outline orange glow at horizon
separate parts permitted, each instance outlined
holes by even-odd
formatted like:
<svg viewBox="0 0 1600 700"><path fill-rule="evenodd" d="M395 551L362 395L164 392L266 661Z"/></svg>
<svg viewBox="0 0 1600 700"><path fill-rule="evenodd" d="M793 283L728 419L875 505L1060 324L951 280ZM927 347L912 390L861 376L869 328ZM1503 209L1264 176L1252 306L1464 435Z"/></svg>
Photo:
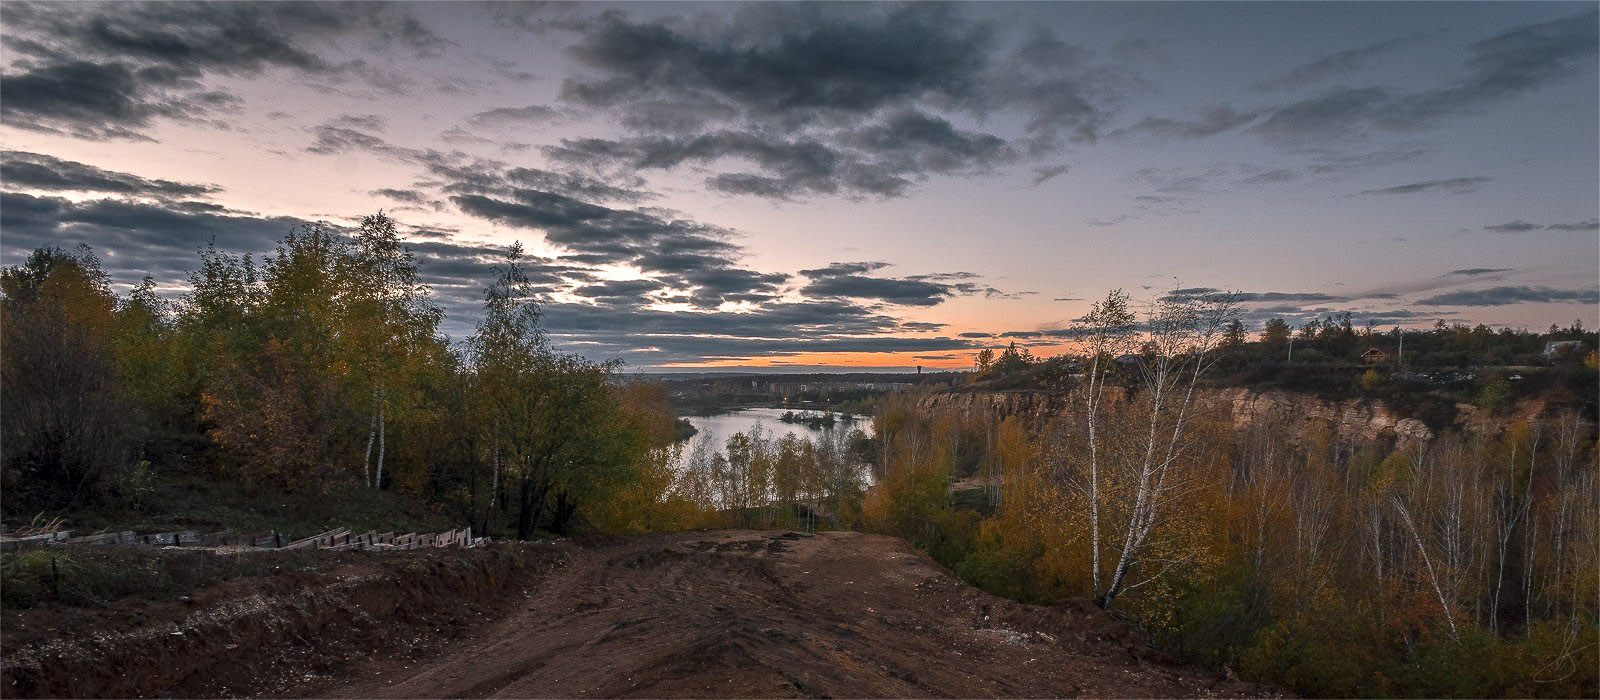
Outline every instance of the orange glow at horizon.
<svg viewBox="0 0 1600 700"><path fill-rule="evenodd" d="M954 355L953 359L919 359L919 355L925 358L926 354L921 352L845 353L820 352L816 353L799 353L781 356L714 360L695 363L664 363L657 367L676 369L745 367L775 368L792 366L799 370L819 367L838 368L867 367L920 367L936 370L959 370L972 368L975 354L982 348L969 348L936 353L942 355ZM1030 346L1026 348L1037 357L1044 358L1074 352L1076 348L1067 344L1041 346ZM984 346L1002 350L1011 341L1006 341Z"/></svg>

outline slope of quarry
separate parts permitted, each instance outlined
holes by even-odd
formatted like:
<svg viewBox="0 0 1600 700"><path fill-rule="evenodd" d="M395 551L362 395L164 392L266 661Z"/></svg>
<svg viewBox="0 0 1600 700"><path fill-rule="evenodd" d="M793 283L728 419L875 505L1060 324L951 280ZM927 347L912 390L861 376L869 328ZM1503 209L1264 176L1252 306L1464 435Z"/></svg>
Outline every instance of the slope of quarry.
<svg viewBox="0 0 1600 700"><path fill-rule="evenodd" d="M303 688L305 694L359 697L1169 697L1266 695L1271 691L1177 664L1151 649L1134 629L1091 605L1031 606L996 598L961 583L899 539L847 532L807 535L753 531L711 531L645 536L574 553L571 564L519 603L517 609L430 662L382 664L365 668L350 682Z"/></svg>
<svg viewBox="0 0 1600 700"><path fill-rule="evenodd" d="M649 535L580 545L569 542L494 545L479 550L318 554L315 568L287 558L265 576L223 581L170 601L131 597L88 607L46 607L6 611L1 686L6 697L167 697L318 696L357 697L1147 697L1272 695L1274 691L1180 664L1152 649L1134 628L1085 602L1043 607L1008 602L965 585L899 539L848 532L697 531Z"/></svg>

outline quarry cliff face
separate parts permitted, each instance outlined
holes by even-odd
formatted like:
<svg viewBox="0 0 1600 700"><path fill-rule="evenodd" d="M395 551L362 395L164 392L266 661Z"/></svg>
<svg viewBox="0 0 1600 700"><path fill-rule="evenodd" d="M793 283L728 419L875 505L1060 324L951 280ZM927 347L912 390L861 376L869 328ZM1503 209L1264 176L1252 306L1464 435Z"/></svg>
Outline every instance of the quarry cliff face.
<svg viewBox="0 0 1600 700"><path fill-rule="evenodd" d="M1329 400L1309 394L1275 390L1259 391L1241 387L1201 389L1197 396L1197 409L1216 417L1230 419L1236 427L1244 428L1258 422L1272 420L1296 429L1291 434L1304 434L1313 426L1326 425L1338 441L1357 442L1390 439L1402 442L1425 441L1434 437L1434 432L1423 421L1401 415L1383 402L1365 399ZM1082 395L1024 391L952 391L925 394L919 398L918 405L927 412L954 412L973 416L987 414L1002 417L1017 416L1031 425L1083 410ZM1106 398L1111 401L1125 400L1120 390L1110 390ZM1468 411L1457 416L1470 430Z"/></svg>

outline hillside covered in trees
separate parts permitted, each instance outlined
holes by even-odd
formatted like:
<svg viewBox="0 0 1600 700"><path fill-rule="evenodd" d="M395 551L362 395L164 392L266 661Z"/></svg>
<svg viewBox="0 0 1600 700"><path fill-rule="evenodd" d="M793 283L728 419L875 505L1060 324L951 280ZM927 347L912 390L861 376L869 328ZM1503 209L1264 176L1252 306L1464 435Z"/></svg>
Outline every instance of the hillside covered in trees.
<svg viewBox="0 0 1600 700"><path fill-rule="evenodd" d="M420 516L470 523L476 532L521 539L591 527L618 533L721 527L865 530L904 538L964 579L994 594L1030 603L1090 602L1140 624L1170 653L1308 696L1591 696L1596 693L1599 545L1593 355L1543 355L1547 341L1595 339L1579 326L1537 334L1448 327L1380 334L1337 321L1299 329L1295 364L1287 362L1286 323L1249 341L1227 296L1167 295L1138 315L1125 294L1110 293L1075 330L1082 354L1040 360L1015 347L980 356L978 371L950 391L1040 390L1063 408L1035 418L927 410L915 386L878 401L873 437L837 429L829 439L776 438L760 430L681 444L666 389L553 347L540 328L539 305L515 245L485 284L482 319L469 339L453 345L438 332L441 315L392 221L380 213L348 234L313 225L294 230L262 261L204 249L180 299L165 298L153 279L118 297L91 251L44 248L0 274L4 517L17 525L37 515L95 522L141 517L229 525L225 518L170 496L177 483L252 504L237 513L304 506L311 519L358 514L379 523ZM1492 427L1470 431L1439 424L1427 439L1350 439L1324 427L1264 419L1243 427L1205 410L1196 393L1213 384L1252 383L1384 401L1415 394L1478 403ZM1361 351L1405 339L1406 360L1361 364ZM1440 379L1422 369L1544 361Z"/></svg>
<svg viewBox="0 0 1600 700"><path fill-rule="evenodd" d="M1030 416L932 408L912 394L882 404L877 417L878 483L862 507L868 528L906 537L968 581L997 594L1034 602L1087 597L1135 618L1174 652L1312 697L1588 697L1597 693L1600 568L1600 488L1592 407L1594 368L1571 364L1552 373L1554 401L1493 402L1494 420L1443 427L1423 437L1342 435L1327 417L1302 423L1285 414L1263 415L1243 426L1198 399L1241 345L1220 302L1167 298L1138 319L1123 294L1113 293L1097 304L1082 329L1088 354L1074 361L1072 378L1051 394L1057 409ZM1587 388L1589 403L1558 400L1574 386ZM1038 365L1013 357L1014 372ZM1004 355L987 371L1004 373Z"/></svg>
<svg viewBox="0 0 1600 700"><path fill-rule="evenodd" d="M236 485L247 501L263 494L288 494L323 504L322 514L367 503L363 491L392 492L456 523L471 522L477 531L527 538L539 527L564 532L580 510L601 511L610 500L634 498L634 510L653 506L632 491L666 465L649 454L674 440L673 415L659 386L618 382L617 366L558 351L546 340L518 247L512 247L486 284L482 320L467 342L453 347L437 331L441 317L391 219L381 214L369 217L351 235L314 225L292 231L260 262L210 249L201 251L186 294L175 302L156 293L176 281L150 279L118 298L90 250L37 249L24 264L3 271L4 507L7 518L24 521L35 513L154 509L156 485L181 477Z"/></svg>

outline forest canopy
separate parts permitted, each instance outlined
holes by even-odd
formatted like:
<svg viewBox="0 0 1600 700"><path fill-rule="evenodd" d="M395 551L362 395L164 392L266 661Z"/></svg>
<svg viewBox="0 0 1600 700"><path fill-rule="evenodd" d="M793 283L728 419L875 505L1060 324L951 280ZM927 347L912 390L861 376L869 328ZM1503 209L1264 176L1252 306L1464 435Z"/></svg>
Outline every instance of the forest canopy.
<svg viewBox="0 0 1600 700"><path fill-rule="evenodd" d="M520 246L511 246L485 285L483 320L466 343L453 347L437 330L442 317L392 219L380 212L347 233L319 224L292 229L261 261L209 247L200 252L186 295L169 301L149 277L119 299L90 249L41 248L0 275L3 351L4 507L11 514L125 500L152 468L230 480L259 491L337 494L352 487L393 491L425 500L480 529L503 526L517 537L529 537L536 527L564 531L576 513L635 480L647 454L672 443L671 409L657 388L620 381L617 364L593 362L552 347L539 328L539 304L528 283Z"/></svg>

